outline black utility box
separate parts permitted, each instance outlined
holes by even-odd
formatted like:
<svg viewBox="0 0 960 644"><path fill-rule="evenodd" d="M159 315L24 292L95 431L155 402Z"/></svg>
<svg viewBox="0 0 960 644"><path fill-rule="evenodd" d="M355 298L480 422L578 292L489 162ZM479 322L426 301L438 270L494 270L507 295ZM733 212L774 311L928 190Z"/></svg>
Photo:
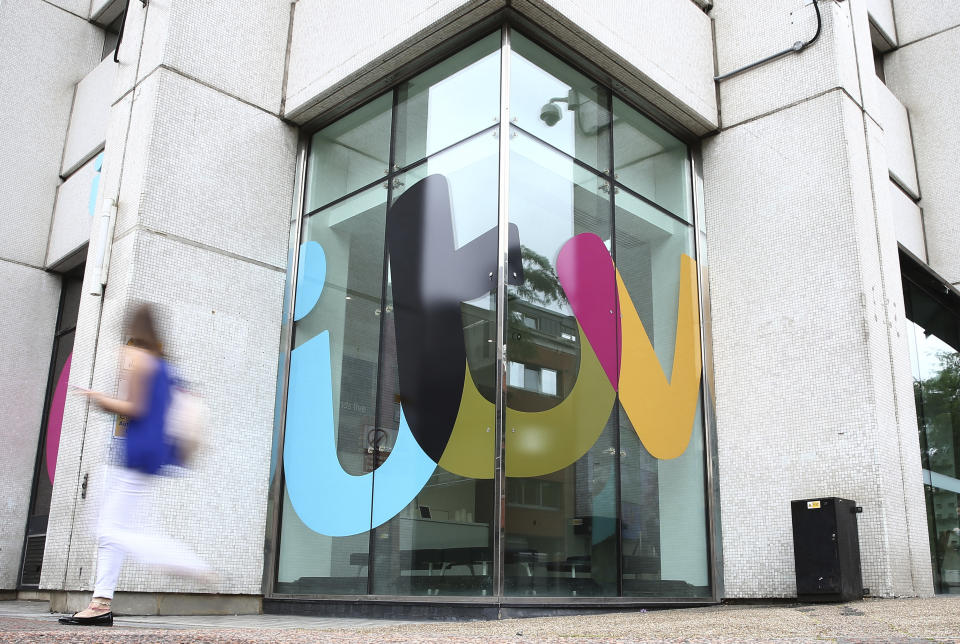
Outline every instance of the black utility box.
<svg viewBox="0 0 960 644"><path fill-rule="evenodd" d="M799 600L813 602L847 601L862 599L864 594L861 567L857 522L857 514L861 511L854 501L833 497L816 499L796 500L791 502L797 593Z"/></svg>

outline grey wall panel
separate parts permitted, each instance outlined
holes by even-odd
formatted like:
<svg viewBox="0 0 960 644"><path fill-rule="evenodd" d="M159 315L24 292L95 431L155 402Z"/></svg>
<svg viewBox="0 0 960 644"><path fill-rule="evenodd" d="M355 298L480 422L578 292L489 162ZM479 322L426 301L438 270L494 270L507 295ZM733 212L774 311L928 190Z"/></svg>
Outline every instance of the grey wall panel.
<svg viewBox="0 0 960 644"><path fill-rule="evenodd" d="M78 249L89 241L91 226L94 214L90 212L91 199L97 208L96 195L99 185L99 173L96 169L95 160L91 160L77 171L59 187L57 201L51 226L49 245L45 262L45 266L53 266Z"/></svg>
<svg viewBox="0 0 960 644"><path fill-rule="evenodd" d="M292 3L287 0L244 0L229 3L172 2L150 3L144 8L132 2L121 52L122 65L116 98L130 88L134 78L140 82L163 64L216 89L274 113L280 110L287 40Z"/></svg>
<svg viewBox="0 0 960 644"><path fill-rule="evenodd" d="M900 45L903 46L926 37L960 25L960 4L951 0L892 0L893 8Z"/></svg>
<svg viewBox="0 0 960 644"><path fill-rule="evenodd" d="M960 183L960 113L957 109L957 89L960 85L960 70L956 63L956 55L960 48L960 27L899 48L885 57L886 83L909 112L921 199L919 205L923 209L928 253L930 265L953 284L960 284L960 221L957 208L957 187Z"/></svg>
<svg viewBox="0 0 960 644"><path fill-rule="evenodd" d="M716 381L717 421L725 584L727 597L791 596L795 593L789 500L829 495L856 499L864 508L860 532L865 585L880 595L924 593L930 583L911 579L910 531L904 509L908 501L899 451L905 426L915 438L915 420L891 378L906 341L889 335L890 326L903 324L902 293L897 304L899 288L892 224L875 210L862 111L845 93L835 91L724 131L704 144L704 160L708 251L711 261L711 305ZM922 538L912 556L923 557ZM918 483L919 468L910 474Z"/></svg>
<svg viewBox="0 0 960 644"><path fill-rule="evenodd" d="M513 9L557 38L564 46L594 60L610 74L610 80L635 91L693 131L699 134L716 128L717 121L710 19L694 4L686 0L653 0L644 3L622 2L591 3L580 0L523 0L510 4ZM505 3L457 0L404 2L384 13L379 5L323 2L315 0L297 2L291 36L285 115L301 123L348 98L354 92L374 86L387 86L396 70L501 8Z"/></svg>
<svg viewBox="0 0 960 644"><path fill-rule="evenodd" d="M722 127L728 127L839 86L859 102L861 98L858 74L857 52L854 43L850 3L820 2L823 28L819 39L800 54L791 54L723 81L719 84ZM795 42L809 40L815 35L817 23L814 7L803 0L762 1L717 3L711 13L714 21L718 73L724 74L793 46Z"/></svg>
<svg viewBox="0 0 960 644"><path fill-rule="evenodd" d="M0 317L0 438L5 446L0 452L0 487L4 492L0 525L0 589L16 589L35 462L38 448L43 409L60 289L59 278L42 271L6 261L0 260L0 298L3 313Z"/></svg>
<svg viewBox="0 0 960 644"><path fill-rule="evenodd" d="M76 83L99 62L103 36L99 29L76 16L42 0L20 0L0 5L0 39L3 54L0 58L0 140L5 141L0 150L0 211L17 215L0 217L0 257L37 266L42 265L46 247L65 135Z"/></svg>
<svg viewBox="0 0 960 644"><path fill-rule="evenodd" d="M109 56L104 60L79 82L73 104L69 127L64 147L62 174L67 176L82 163L98 152L104 143L111 104L111 98L117 66Z"/></svg>
<svg viewBox="0 0 960 644"><path fill-rule="evenodd" d="M80 308L72 382L112 393L117 383L117 352L122 341L121 320L134 301L145 300L160 304L167 349L186 377L197 383L210 412L209 447L188 479L160 483L156 494L166 530L183 538L218 566L223 578L217 588L207 588L130 565L119 585L122 590L251 593L260 592L267 477L270 454L283 291L297 140L293 129L265 111L168 69L158 69L112 108L103 181L105 195L119 195L117 227L104 301L85 295ZM57 482L44 565L43 587L77 589L91 587L95 565L94 525L112 417L68 400L59 468L68 473ZM89 474L89 500L73 502L78 479ZM99 239L100 217L92 222L91 239ZM209 521L183 521L184 515L209 517ZM88 269L87 290L95 278Z"/></svg>

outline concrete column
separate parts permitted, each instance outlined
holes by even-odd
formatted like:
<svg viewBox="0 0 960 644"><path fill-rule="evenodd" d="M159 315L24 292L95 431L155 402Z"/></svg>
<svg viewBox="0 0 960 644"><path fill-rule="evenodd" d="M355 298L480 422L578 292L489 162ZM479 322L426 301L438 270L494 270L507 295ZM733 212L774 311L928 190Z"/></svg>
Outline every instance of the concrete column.
<svg viewBox="0 0 960 644"><path fill-rule="evenodd" d="M90 295L99 276L88 266L77 331L71 383L109 392L116 390L123 317L137 301L156 304L165 351L181 377L192 383L207 407L206 443L192 470L183 477L156 481L153 517L163 531L188 543L221 574L219 583L205 586L127 563L120 580L119 591L257 595L261 592L264 532L283 294L295 171L296 131L279 118L290 3L252 1L239 3L130 3L107 134L102 195L117 198L118 209L107 285L102 298ZM59 591L91 590L95 569L94 523L115 418L74 399L67 402L57 479L41 587ZM78 495L82 481L87 480L86 499ZM99 217L90 239L100 239Z"/></svg>
<svg viewBox="0 0 960 644"><path fill-rule="evenodd" d="M0 3L0 128L2 143L0 181L0 238L0 439L5 446L0 459L0 485L5 498L0 515L0 590L15 589L19 579L22 549L35 467L60 289L59 278L43 271L67 125L77 82L99 61L103 33L69 10L70 2L52 3L36 0Z"/></svg>
<svg viewBox="0 0 960 644"><path fill-rule="evenodd" d="M885 148L874 110L874 80L865 0L818 3L824 21L819 39L806 49L720 83L721 131L703 143L707 236L710 264L725 592L727 597L793 596L795 592L790 500L838 495L856 500L865 510L859 518L864 584L877 596L932 594L915 417L908 360L896 241L890 209ZM812 37L817 27L814 7L800 0L716 3L714 10L718 67L721 74Z"/></svg>

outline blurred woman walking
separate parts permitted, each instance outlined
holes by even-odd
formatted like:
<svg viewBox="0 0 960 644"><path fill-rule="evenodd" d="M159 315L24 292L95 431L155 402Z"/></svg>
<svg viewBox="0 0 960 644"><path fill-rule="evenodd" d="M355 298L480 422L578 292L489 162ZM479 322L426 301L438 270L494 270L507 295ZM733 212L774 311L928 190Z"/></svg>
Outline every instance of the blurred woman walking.
<svg viewBox="0 0 960 644"><path fill-rule="evenodd" d="M150 305L143 304L136 308L127 325L128 345L122 349L121 363L127 383L126 398L110 397L102 393L76 389L105 411L127 417L121 464L110 465L106 478L106 489L97 527L98 545L96 578L92 601L85 610L59 619L63 624L111 626L113 622L111 602L124 560L128 554L141 563L159 567L169 572L210 580L215 576L212 569L184 544L166 536L146 531L152 515L149 505L150 483L166 466L179 464L176 447L166 431L167 418L172 398L174 382L170 366L164 358Z"/></svg>

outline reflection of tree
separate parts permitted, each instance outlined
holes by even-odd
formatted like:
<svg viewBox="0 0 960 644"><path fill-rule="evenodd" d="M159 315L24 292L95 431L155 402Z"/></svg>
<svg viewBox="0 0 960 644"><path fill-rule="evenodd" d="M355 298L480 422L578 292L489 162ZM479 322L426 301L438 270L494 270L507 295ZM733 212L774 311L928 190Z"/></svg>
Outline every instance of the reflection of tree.
<svg viewBox="0 0 960 644"><path fill-rule="evenodd" d="M914 382L916 398L920 406L922 422L919 427L926 437L926 455L929 460L930 469L956 477L958 461L960 456L957 452L958 444L956 433L960 431L960 353L947 351L937 352L940 367L936 374L924 380L918 380Z"/></svg>
<svg viewBox="0 0 960 644"><path fill-rule="evenodd" d="M939 369L930 378L915 380L914 385L920 423L921 443L925 448L922 457L924 468L947 476L956 477L960 474L960 353L949 351L940 351L936 353ZM927 488L927 498L930 526L931 549L934 559L934 577L940 591L948 591L944 584L948 575L960 575L960 553L957 536L960 532L956 507L956 495L940 488Z"/></svg>
<svg viewBox="0 0 960 644"><path fill-rule="evenodd" d="M521 257L524 273L524 283L515 288L515 295L527 302L548 306L554 303L566 304L567 300L559 282L555 269L547 258L537 253L528 247L521 245Z"/></svg>
<svg viewBox="0 0 960 644"><path fill-rule="evenodd" d="M544 349L544 340L537 331L527 325L524 318L525 314L533 314L539 318L543 318L545 314L559 318L566 317L557 311L567 304L567 299L561 286L555 269L549 259L526 246L521 246L521 258L524 274L523 284L513 287L508 300L508 323L507 356L510 361L527 364L538 362L537 357Z"/></svg>

